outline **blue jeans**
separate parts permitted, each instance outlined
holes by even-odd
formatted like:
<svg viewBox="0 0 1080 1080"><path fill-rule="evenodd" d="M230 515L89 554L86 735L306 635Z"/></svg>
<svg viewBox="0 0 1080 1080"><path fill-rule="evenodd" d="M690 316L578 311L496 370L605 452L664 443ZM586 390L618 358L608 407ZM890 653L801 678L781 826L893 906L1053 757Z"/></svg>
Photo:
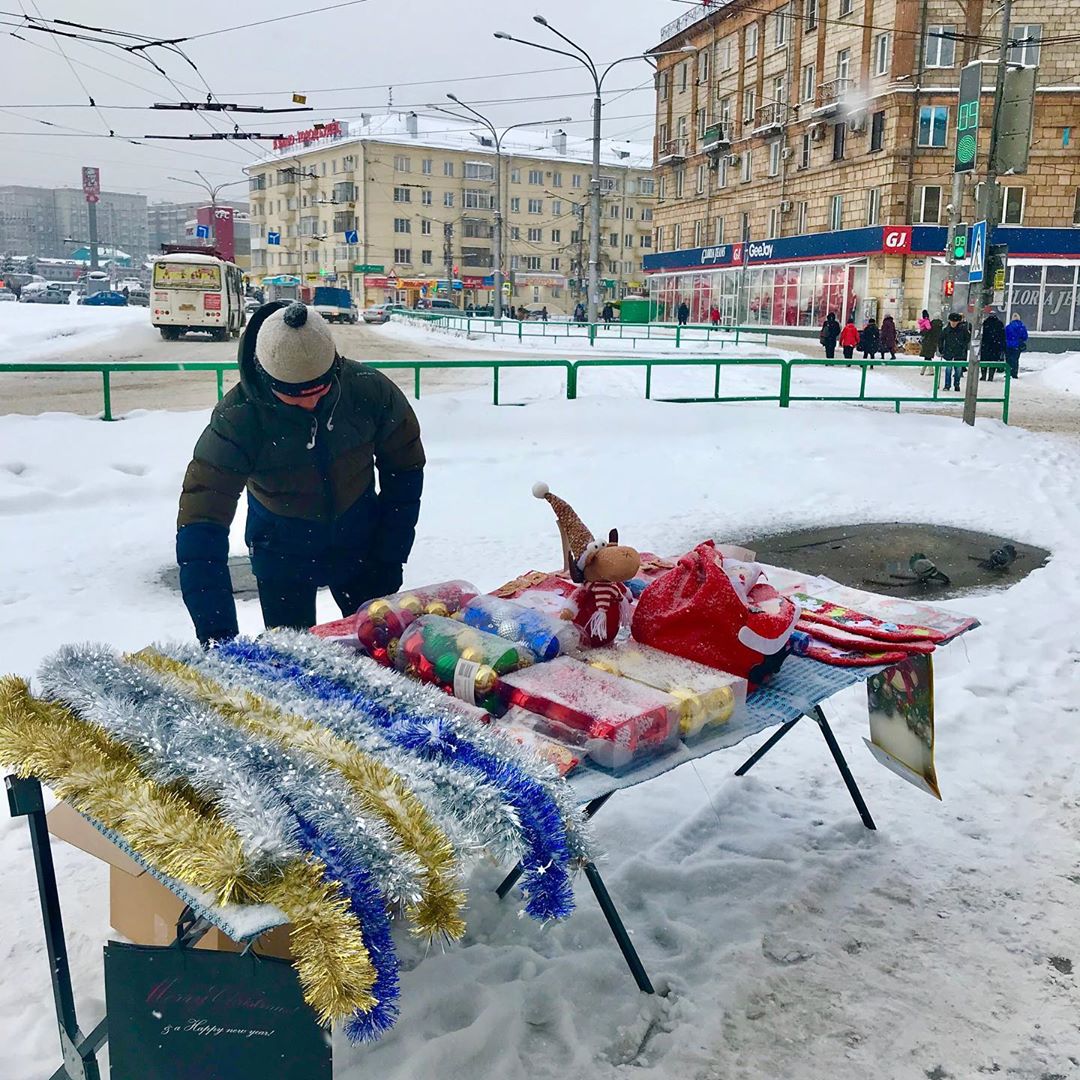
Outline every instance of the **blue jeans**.
<svg viewBox="0 0 1080 1080"><path fill-rule="evenodd" d="M944 389L948 390L952 389L953 381L955 381L956 390L960 388L960 382L964 369L964 365L960 364L952 366L946 366L944 369L945 376Z"/></svg>
<svg viewBox="0 0 1080 1080"><path fill-rule="evenodd" d="M1012 378L1018 377L1018 373L1019 359L1021 351L1018 347L1012 348L1007 347L1005 351L1005 358Z"/></svg>

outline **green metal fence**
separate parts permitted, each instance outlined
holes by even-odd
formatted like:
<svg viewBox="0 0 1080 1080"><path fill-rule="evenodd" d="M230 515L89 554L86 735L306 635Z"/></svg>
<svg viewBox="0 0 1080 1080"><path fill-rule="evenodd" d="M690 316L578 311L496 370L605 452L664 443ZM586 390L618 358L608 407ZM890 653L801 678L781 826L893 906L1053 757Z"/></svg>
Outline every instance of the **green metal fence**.
<svg viewBox="0 0 1080 1080"><path fill-rule="evenodd" d="M563 320L519 320L507 317L500 320L488 317L448 313L444 311L402 311L393 312L392 318L422 322L446 331L491 337L492 341L509 338L522 342L532 338L551 340L576 340L593 346L598 341L615 341L626 342L636 349L637 343L657 341L674 342L676 348L691 344L736 345L749 336L756 342L767 346L770 331L766 328L738 326L713 326L709 324L680 325L665 323L634 324L630 323L580 323Z"/></svg>
<svg viewBox="0 0 1080 1080"><path fill-rule="evenodd" d="M962 403L964 395L948 396L940 389L942 369L955 365L942 361L927 361L920 359L880 361L728 357L592 357L575 361L557 358L522 359L404 360L380 360L365 362L371 367L385 371L404 370L413 372L413 395L418 401L421 395L421 378L424 371L489 370L492 374L492 404L502 405L500 375L503 370L531 369L561 372L565 379L565 396L569 401L578 398L582 372L588 369L644 369L644 397L653 400L653 373L656 368L698 368L715 370L712 396L661 398L673 402L775 402L784 409L794 402L891 404L899 414L902 405L945 405ZM112 421L112 375L151 372L214 372L218 399L224 395L224 374L238 371L234 361L194 361L174 363L137 362L69 363L0 363L0 373L99 373L102 378L103 419ZM933 371L930 395L867 392L868 372L874 368L886 370L929 366ZM861 368L858 394L799 393L796 384L796 374L808 368L835 368L856 367ZM723 368L773 368L778 376L775 392L740 394L721 394ZM1012 381L1006 364L988 365L1004 372L1001 397L979 397L979 405L1000 405L1002 422L1008 423Z"/></svg>

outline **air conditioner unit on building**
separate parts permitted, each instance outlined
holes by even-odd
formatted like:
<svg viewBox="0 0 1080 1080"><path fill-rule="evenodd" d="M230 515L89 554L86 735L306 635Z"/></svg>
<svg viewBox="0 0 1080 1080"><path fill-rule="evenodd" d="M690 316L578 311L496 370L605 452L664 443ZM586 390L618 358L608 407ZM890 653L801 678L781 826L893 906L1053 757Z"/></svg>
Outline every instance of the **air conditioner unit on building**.
<svg viewBox="0 0 1080 1080"><path fill-rule="evenodd" d="M792 205L792 200L785 199L780 202L780 213L786 213L791 211Z"/></svg>
<svg viewBox="0 0 1080 1080"><path fill-rule="evenodd" d="M856 114L849 118L848 123L849 130L854 133L859 133L864 131L866 126L866 115L864 112Z"/></svg>
<svg viewBox="0 0 1080 1080"><path fill-rule="evenodd" d="M728 154L728 162L729 166L734 167L738 166L741 162L741 156L737 153Z"/></svg>
<svg viewBox="0 0 1080 1080"><path fill-rule="evenodd" d="M792 155L793 151L791 147L785 146L781 152L782 159L786 161L790 159Z"/></svg>
<svg viewBox="0 0 1080 1080"><path fill-rule="evenodd" d="M826 124L819 122L810 125L809 130L810 137L814 141L820 141L824 138Z"/></svg>

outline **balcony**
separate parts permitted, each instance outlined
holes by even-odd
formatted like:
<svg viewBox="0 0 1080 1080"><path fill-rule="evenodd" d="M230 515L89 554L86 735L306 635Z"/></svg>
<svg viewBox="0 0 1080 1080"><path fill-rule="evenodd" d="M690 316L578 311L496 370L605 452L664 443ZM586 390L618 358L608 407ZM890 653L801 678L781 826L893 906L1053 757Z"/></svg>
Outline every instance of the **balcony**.
<svg viewBox="0 0 1080 1080"><path fill-rule="evenodd" d="M684 161L687 156L687 146L688 140L684 138L676 138L658 146L657 164L669 164Z"/></svg>
<svg viewBox="0 0 1080 1080"><path fill-rule="evenodd" d="M761 134L776 130L784 126L789 121L790 109L786 103L780 102L773 102L761 106L756 110L751 125L751 129L754 134Z"/></svg>
<svg viewBox="0 0 1080 1080"><path fill-rule="evenodd" d="M840 110L846 97L855 89L855 80L848 78L837 78L830 81L819 84L815 101L814 114L824 116L833 114Z"/></svg>
<svg viewBox="0 0 1080 1080"><path fill-rule="evenodd" d="M731 142L731 131L729 123L721 122L709 126L705 131L700 141L701 150L706 153L721 152L726 151Z"/></svg>

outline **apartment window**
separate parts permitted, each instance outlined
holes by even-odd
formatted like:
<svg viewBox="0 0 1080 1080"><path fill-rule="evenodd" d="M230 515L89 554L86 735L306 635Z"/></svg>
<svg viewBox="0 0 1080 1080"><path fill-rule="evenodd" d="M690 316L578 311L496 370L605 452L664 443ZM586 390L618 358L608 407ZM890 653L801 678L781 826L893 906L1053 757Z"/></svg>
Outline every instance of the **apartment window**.
<svg viewBox="0 0 1080 1080"><path fill-rule="evenodd" d="M833 125L833 146L832 161L843 160L846 143L847 124L843 120Z"/></svg>
<svg viewBox="0 0 1080 1080"><path fill-rule="evenodd" d="M424 158L422 161L422 173L425 175L431 175L433 170L433 159L429 158Z"/></svg>
<svg viewBox="0 0 1080 1080"><path fill-rule="evenodd" d="M525 256L525 262L526 270L531 271L539 271L541 268L541 256Z"/></svg>
<svg viewBox="0 0 1080 1080"><path fill-rule="evenodd" d="M432 235L432 224L431 220L426 218L421 220L421 235Z"/></svg>
<svg viewBox="0 0 1080 1080"><path fill-rule="evenodd" d="M838 51L836 59L836 76L837 80L849 80L850 68L851 52L849 48Z"/></svg>
<svg viewBox="0 0 1080 1080"><path fill-rule="evenodd" d="M649 221L653 220L653 209L650 207L641 208L640 215L640 221Z"/></svg>
<svg viewBox="0 0 1080 1080"><path fill-rule="evenodd" d="M423 189L421 193L421 204L427 206L431 206L433 201L431 189Z"/></svg>
<svg viewBox="0 0 1080 1080"><path fill-rule="evenodd" d="M411 248L394 248L394 262L398 264L411 264Z"/></svg>
<svg viewBox="0 0 1080 1080"><path fill-rule="evenodd" d="M842 229L843 211L843 195L835 195L831 197L829 225L831 230L836 231Z"/></svg>
<svg viewBox="0 0 1080 1080"><path fill-rule="evenodd" d="M779 175L780 169L782 140L775 140L769 144L769 176L775 176Z"/></svg>
<svg viewBox="0 0 1080 1080"><path fill-rule="evenodd" d="M543 214L543 199L530 198L528 201L528 213L533 214Z"/></svg>
<svg viewBox="0 0 1080 1080"><path fill-rule="evenodd" d="M551 258L550 263L550 269L556 272L560 270L561 262L561 258L556 256Z"/></svg>
<svg viewBox="0 0 1080 1080"><path fill-rule="evenodd" d="M662 202L666 200L667 184L667 178L663 176L659 178L658 193L658 201Z"/></svg>
<svg viewBox="0 0 1080 1080"><path fill-rule="evenodd" d="M628 220L633 220L635 216L635 211L633 205L626 206L625 218Z"/></svg>
<svg viewBox="0 0 1080 1080"><path fill-rule="evenodd" d="M553 187L559 188L563 186L563 178L561 172L556 171L552 173L552 177L551 182Z"/></svg>
<svg viewBox="0 0 1080 1080"><path fill-rule="evenodd" d="M801 138L800 154L799 169L805 169L809 167L811 159L811 152L812 140L810 135L807 131Z"/></svg>
<svg viewBox="0 0 1080 1080"><path fill-rule="evenodd" d="M696 193L702 194L706 191L707 173L707 166L704 164L699 164L697 171L697 176Z"/></svg>
<svg viewBox="0 0 1080 1080"><path fill-rule="evenodd" d="M659 73L658 79L659 95L661 101L667 101L669 94L669 90L670 78L667 70Z"/></svg>
<svg viewBox="0 0 1080 1080"><path fill-rule="evenodd" d="M411 233L411 221L407 218L394 218L394 233Z"/></svg>
<svg viewBox="0 0 1080 1080"><path fill-rule="evenodd" d="M745 183L752 179L752 154L750 149L746 149L742 155L741 162L741 181Z"/></svg>
<svg viewBox="0 0 1080 1080"><path fill-rule="evenodd" d="M675 183L675 198L680 199L683 197L685 176L685 169L681 168L674 173Z"/></svg>
<svg viewBox="0 0 1080 1080"><path fill-rule="evenodd" d="M521 257L517 255L512 255L510 258L510 268L513 272L519 270L521 266Z"/></svg>
<svg viewBox="0 0 1080 1080"><path fill-rule="evenodd" d="M710 58L708 49L701 49L697 55L697 80L700 86L709 83L709 60Z"/></svg>
<svg viewBox="0 0 1080 1080"><path fill-rule="evenodd" d="M512 197L510 200L510 212L516 214L520 213L520 203L521 201L519 197Z"/></svg>
<svg viewBox="0 0 1080 1080"><path fill-rule="evenodd" d="M726 155L720 158L717 170L717 188L718 190L727 186L730 158Z"/></svg>
<svg viewBox="0 0 1080 1080"><path fill-rule="evenodd" d="M444 207L451 208L454 206L454 192L444 192Z"/></svg>
<svg viewBox="0 0 1080 1080"><path fill-rule="evenodd" d="M395 186L393 193L393 201L396 203L407 203L411 202L411 189L403 186Z"/></svg>
<svg viewBox="0 0 1080 1080"><path fill-rule="evenodd" d="M1010 37L1019 44L1008 50L1008 63L1026 66L1036 66L1039 62L1041 38L1041 24L1015 24L1010 27Z"/></svg>
<svg viewBox="0 0 1080 1080"><path fill-rule="evenodd" d="M949 109L945 106L921 106L919 112L918 147L946 147Z"/></svg>
<svg viewBox="0 0 1080 1080"><path fill-rule="evenodd" d="M658 129L658 144L661 154L665 152L669 142L669 131L667 123L661 123Z"/></svg>
<svg viewBox="0 0 1080 1080"><path fill-rule="evenodd" d="M839 13L842 17L851 14L853 10L853 0L840 0Z"/></svg>
<svg viewBox="0 0 1080 1080"><path fill-rule="evenodd" d="M717 43L716 50L716 60L715 64L716 72L725 72L731 69L733 65L732 59L733 55L732 43L734 38L730 36Z"/></svg>
<svg viewBox="0 0 1080 1080"><path fill-rule="evenodd" d="M805 235L807 231L808 219L808 202L802 201L797 204L796 227L796 235Z"/></svg>
<svg viewBox="0 0 1080 1080"><path fill-rule="evenodd" d="M786 104L787 94L787 90L786 77L781 75L774 78L773 85L773 102L776 107L777 114L781 107Z"/></svg>
<svg viewBox="0 0 1080 1080"><path fill-rule="evenodd" d="M924 224L936 224L939 220L941 204L941 194L942 190L940 186L925 186L918 189L918 194L916 200L916 222Z"/></svg>
<svg viewBox="0 0 1080 1080"><path fill-rule="evenodd" d="M689 77L690 61L688 60L681 63L678 68L679 84L679 89L680 93L687 90L689 83Z"/></svg>
<svg viewBox="0 0 1080 1080"><path fill-rule="evenodd" d="M810 102L815 99L816 89L816 66L813 62L803 66L802 70L801 91L801 100L805 102Z"/></svg>
<svg viewBox="0 0 1080 1080"><path fill-rule="evenodd" d="M455 173L454 166L454 162L451 160L446 160L443 167L444 176L449 177L453 177Z"/></svg>
<svg viewBox="0 0 1080 1080"><path fill-rule="evenodd" d="M672 227L672 244L673 250L679 250L681 245L681 223L675 223Z"/></svg>
<svg viewBox="0 0 1080 1080"><path fill-rule="evenodd" d="M697 112L697 136L699 140L703 139L708 125L708 112L707 108L700 108Z"/></svg>
<svg viewBox="0 0 1080 1080"><path fill-rule="evenodd" d="M804 28L807 33L816 29L818 20L818 0L805 0L804 11Z"/></svg>
<svg viewBox="0 0 1080 1080"><path fill-rule="evenodd" d="M750 221L750 213L745 211L741 213L741 223L740 234L742 242L746 242L750 240L751 236Z"/></svg>
<svg viewBox="0 0 1080 1080"><path fill-rule="evenodd" d="M527 229L527 238L529 243L540 243L542 240L542 228L537 227Z"/></svg>
<svg viewBox="0 0 1080 1080"><path fill-rule="evenodd" d="M572 174L571 185L574 188L580 188L582 185L582 178L581 174Z"/></svg>
<svg viewBox="0 0 1080 1080"><path fill-rule="evenodd" d="M551 209L552 216L557 217L561 216L563 212L562 201L560 200L552 200Z"/></svg>
<svg viewBox="0 0 1080 1080"><path fill-rule="evenodd" d="M731 117L733 110L733 99L730 94L721 99L719 107L720 111L720 122L729 138L732 133Z"/></svg>
<svg viewBox="0 0 1080 1080"><path fill-rule="evenodd" d="M759 27L757 23L751 23L745 28L744 37L744 55L747 60L756 57L758 49Z"/></svg>
<svg viewBox="0 0 1080 1080"><path fill-rule="evenodd" d="M561 229L552 229L551 232L551 243L556 244L561 243Z"/></svg>
<svg viewBox="0 0 1080 1080"><path fill-rule="evenodd" d="M693 245L695 248L703 246L704 230L704 222L698 220L694 222L694 236Z"/></svg>
<svg viewBox="0 0 1080 1080"><path fill-rule="evenodd" d="M778 237L781 232L781 211L777 206L769 209L768 238L772 239Z"/></svg>
<svg viewBox="0 0 1080 1080"><path fill-rule="evenodd" d="M749 123L753 122L756 109L756 91L753 89L745 89L743 97L743 115L744 123Z"/></svg>
<svg viewBox="0 0 1080 1080"><path fill-rule="evenodd" d="M494 208L494 196L490 193L486 191L475 189L466 189L463 194L463 206L467 209L475 209L488 210Z"/></svg>
<svg viewBox="0 0 1080 1080"><path fill-rule="evenodd" d="M528 183L535 185L542 185L544 181L543 170L531 169L528 172Z"/></svg>
<svg viewBox="0 0 1080 1080"><path fill-rule="evenodd" d="M663 226L659 226L656 230L656 237L655 246L657 251L661 251L664 250L664 238L665 230Z"/></svg>
<svg viewBox="0 0 1080 1080"><path fill-rule="evenodd" d="M464 178L470 180L482 180L489 181L494 180L494 165L484 162L468 161L464 163Z"/></svg>
<svg viewBox="0 0 1080 1080"><path fill-rule="evenodd" d="M651 249L652 247L652 237L648 235L642 235L640 238L640 248Z"/></svg>
<svg viewBox="0 0 1080 1080"><path fill-rule="evenodd" d="M655 188L654 179L642 177L638 182L638 193L642 195L653 196Z"/></svg>
<svg viewBox="0 0 1080 1080"><path fill-rule="evenodd" d="M520 228L517 226L512 226L509 231L510 233L510 239L513 241L520 241Z"/></svg>
<svg viewBox="0 0 1080 1080"><path fill-rule="evenodd" d="M411 159L405 155L395 155L394 160L394 171L397 172L407 173L411 171Z"/></svg>
<svg viewBox="0 0 1080 1080"><path fill-rule="evenodd" d="M880 223L881 190L877 188L870 188L867 193L867 202L866 225L873 226Z"/></svg>
<svg viewBox="0 0 1080 1080"><path fill-rule="evenodd" d="M787 5L777 11L774 17L774 39L775 47L779 48L787 45L790 20L790 10Z"/></svg>
<svg viewBox="0 0 1080 1080"><path fill-rule="evenodd" d="M1003 187L1002 225L1022 225L1023 215L1025 200L1025 188L1019 187Z"/></svg>
<svg viewBox="0 0 1080 1080"><path fill-rule="evenodd" d="M724 218L720 217L715 220L714 228L713 243L716 245L722 245L724 242Z"/></svg>
<svg viewBox="0 0 1080 1080"><path fill-rule="evenodd" d="M885 122L885 111L879 111L872 114L871 122L870 149L871 152L880 151L883 147Z"/></svg>
<svg viewBox="0 0 1080 1080"><path fill-rule="evenodd" d="M949 68L954 66L955 60L955 39L952 35L955 30L954 26L942 24L930 24L927 28L924 46L924 68Z"/></svg>
<svg viewBox="0 0 1080 1080"><path fill-rule="evenodd" d="M433 261L433 252L429 249L424 249L421 253L421 263L424 265L432 265Z"/></svg>
<svg viewBox="0 0 1080 1080"><path fill-rule="evenodd" d="M888 74L889 68L890 44L890 34L882 33L875 36L874 41L874 62L873 72L875 76L883 76Z"/></svg>

